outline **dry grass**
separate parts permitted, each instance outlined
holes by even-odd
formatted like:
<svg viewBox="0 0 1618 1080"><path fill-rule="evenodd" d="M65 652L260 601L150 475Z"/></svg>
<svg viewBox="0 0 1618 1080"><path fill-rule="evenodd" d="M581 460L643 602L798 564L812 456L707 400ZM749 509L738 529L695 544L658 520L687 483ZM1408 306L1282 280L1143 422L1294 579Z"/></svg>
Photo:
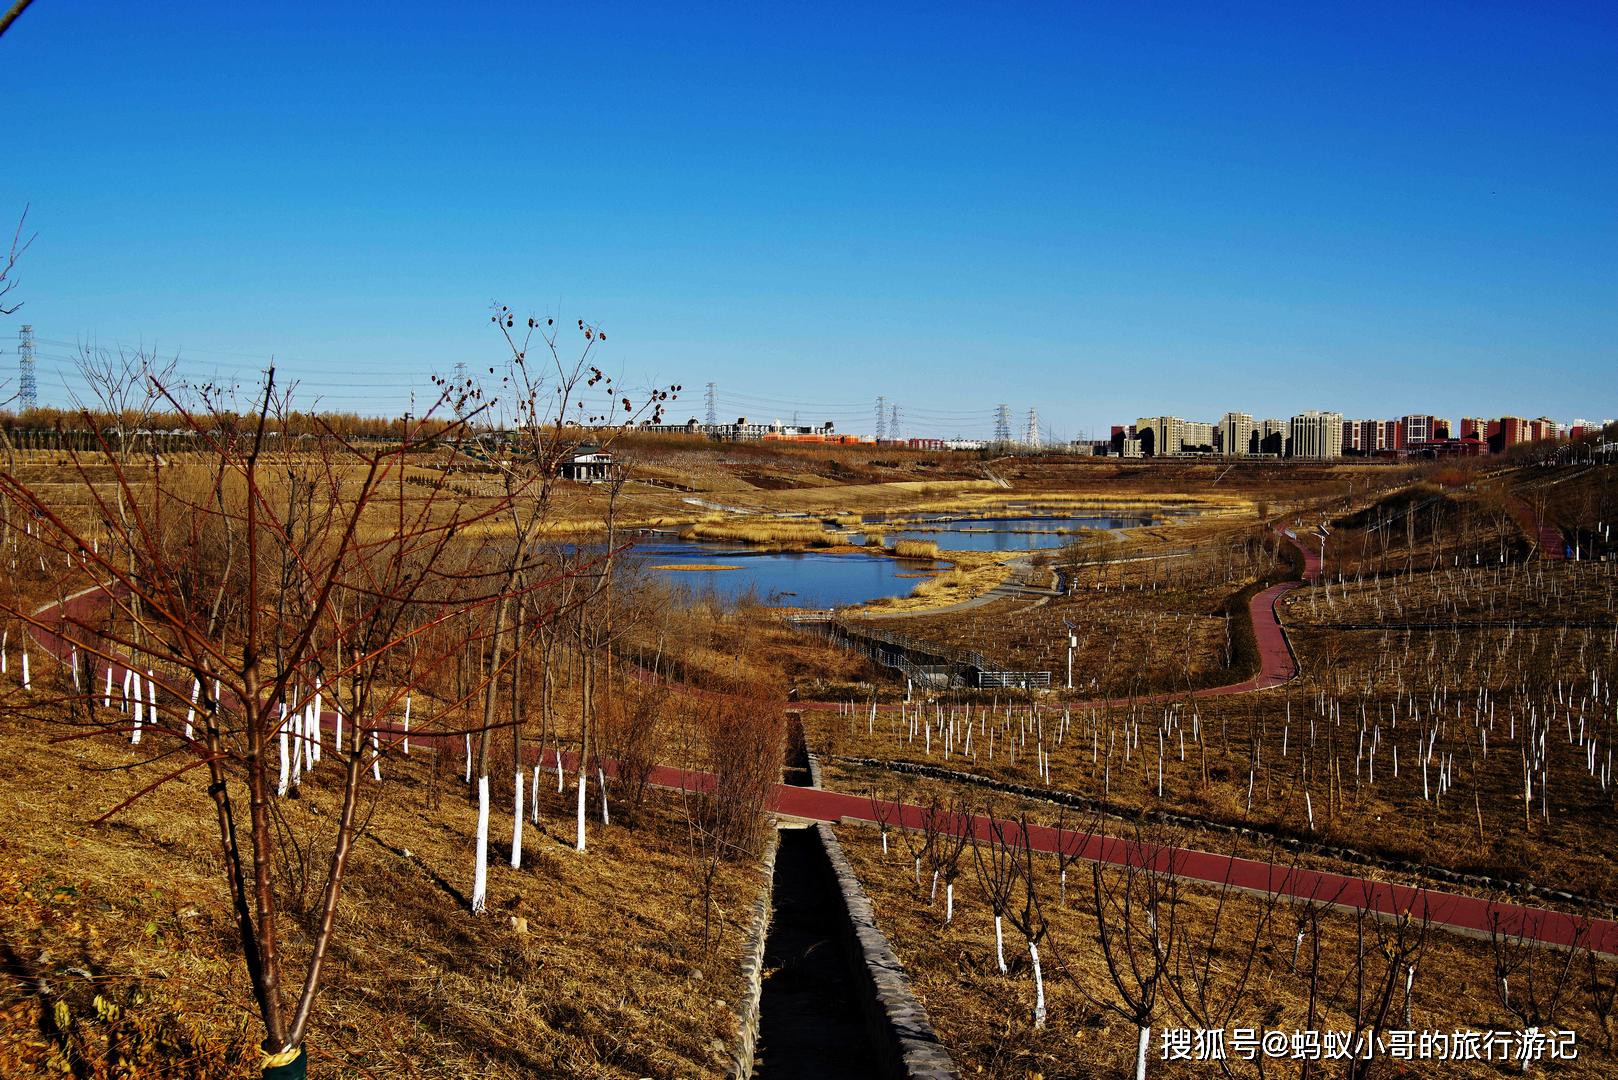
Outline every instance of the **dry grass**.
<svg viewBox="0 0 1618 1080"><path fill-rule="evenodd" d="M935 559L939 557L939 545L933 541L907 540L899 540L893 546L893 552L897 557L905 559Z"/></svg>
<svg viewBox="0 0 1618 1080"><path fill-rule="evenodd" d="M800 545L813 547L830 546L840 543L842 538L817 524L769 522L722 524L699 524L691 526L682 531L682 537L689 540L716 540L757 545L778 544Z"/></svg>
<svg viewBox="0 0 1618 1080"><path fill-rule="evenodd" d="M927 888L914 885L905 846L894 836L885 859L875 828L843 827L837 831L917 994L963 1075L1022 1080L1032 1076L1112 1078L1133 1073L1137 1030L1103 1003L1117 1000L1096 935L1089 864L1080 864L1069 871L1068 904L1061 904L1053 855L1036 858L1035 873L1051 936L1042 946L1049 1014L1046 1028L1034 1029L1030 1016L1034 993L1025 946L1007 920L1005 950L1011 974L997 973L991 911L974 878L970 850L956 888L955 922L943 926L943 886L936 903L929 903ZM1291 961L1296 915L1284 904L1260 930L1260 906L1251 897L1231 898L1214 962L1211 1000L1216 1004L1235 982L1256 935L1257 953L1248 991L1227 1026L1289 1030L1307 1027L1307 959L1294 972ZM1411 1026L1417 1029L1520 1029L1523 1022L1507 1013L1493 996L1492 958L1488 944L1432 931L1417 962ZM1322 1008L1315 1029L1352 1030L1355 921L1351 913L1327 912L1322 928ZM1557 1020L1577 1030L1579 1058L1555 1075L1609 1076L1618 1064L1602 1046L1601 1028L1576 987L1568 993ZM1147 1075L1206 1077L1218 1071L1211 1061L1170 1064L1160 1060L1162 1027L1199 1027L1165 993L1154 1020ZM1182 888L1176 916L1189 944L1205 948L1217 901L1213 889ZM1500 1076L1492 1065L1428 1062L1424 1074L1473 1077ZM1402 978L1388 1027L1402 1027ZM1234 1059L1229 1063L1237 1076L1259 1075L1251 1064ZM1271 1074L1293 1075L1290 1064L1269 1062ZM1541 973L1559 963L1554 957L1540 957ZM1382 1064L1376 1075L1408 1075ZM1609 983L1615 973L1604 964L1599 978Z"/></svg>
<svg viewBox="0 0 1618 1080"><path fill-rule="evenodd" d="M969 574L958 568L954 568L930 577L918 584L911 595L931 598L946 598L953 603L969 580Z"/></svg>
<svg viewBox="0 0 1618 1080"><path fill-rule="evenodd" d="M705 949L679 801L655 796L636 830L593 826L590 852L577 856L567 844L567 808L549 787L542 818L559 826L526 829L524 870L506 866L509 810L495 809L487 916L470 916L458 892L469 888L474 810L460 795L458 762L445 762L440 806L427 810L431 752L385 763L386 794L354 854L327 978L311 1028L312 1065L323 1075L688 1077L721 1074L715 1040L730 1041L743 929L735 925L762 882L752 869L721 866L717 898L726 920L719 944ZM9 825L0 843L0 933L9 979L0 990L0 1076L40 1075L71 1053L82 1056L79 1075L256 1076L255 1026L203 793L187 781L163 789L104 827L86 822L156 772L118 741L92 740L50 746L43 731L0 720L0 811ZM318 770L282 811L300 832L330 821L330 794ZM307 939L297 918L286 922L284 946L296 957Z"/></svg>

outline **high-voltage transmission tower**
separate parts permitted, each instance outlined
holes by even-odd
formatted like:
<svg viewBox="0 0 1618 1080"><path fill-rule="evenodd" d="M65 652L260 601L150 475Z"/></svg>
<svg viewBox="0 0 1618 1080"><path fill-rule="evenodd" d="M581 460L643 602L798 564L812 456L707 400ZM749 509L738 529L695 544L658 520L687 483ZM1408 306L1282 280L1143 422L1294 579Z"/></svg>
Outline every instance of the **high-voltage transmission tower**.
<svg viewBox="0 0 1618 1080"><path fill-rule="evenodd" d="M996 406L995 419L994 442L1003 445L1011 442L1010 418L1009 405L1001 403Z"/></svg>
<svg viewBox="0 0 1618 1080"><path fill-rule="evenodd" d="M20 329L19 358L19 408L24 411L38 408L35 351L32 325L23 325Z"/></svg>
<svg viewBox="0 0 1618 1080"><path fill-rule="evenodd" d="M901 423L901 410L899 404L893 404L891 407L888 437L895 440L900 439L902 430Z"/></svg>
<svg viewBox="0 0 1618 1080"><path fill-rule="evenodd" d="M876 400L875 409L875 437L880 440L886 437L886 415L886 397L879 395Z"/></svg>
<svg viewBox="0 0 1618 1080"><path fill-rule="evenodd" d="M711 381L706 384L706 416L705 421L709 426L717 425L718 421L716 396L717 390L717 384Z"/></svg>
<svg viewBox="0 0 1618 1080"><path fill-rule="evenodd" d="M1037 408L1031 407L1028 413L1024 442L1031 447L1038 447L1040 443L1040 437Z"/></svg>

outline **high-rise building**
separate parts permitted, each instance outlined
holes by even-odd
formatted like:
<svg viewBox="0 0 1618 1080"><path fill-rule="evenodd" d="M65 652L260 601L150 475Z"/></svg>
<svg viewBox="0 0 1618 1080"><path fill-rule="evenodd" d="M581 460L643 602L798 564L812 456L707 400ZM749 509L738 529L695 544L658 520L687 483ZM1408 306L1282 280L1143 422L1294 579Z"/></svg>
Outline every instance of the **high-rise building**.
<svg viewBox="0 0 1618 1080"><path fill-rule="evenodd" d="M1290 418L1290 455L1294 458L1327 459L1340 457L1342 453L1342 426L1343 418L1341 413L1310 410Z"/></svg>
<svg viewBox="0 0 1618 1080"><path fill-rule="evenodd" d="M1247 456L1251 451L1251 445L1256 427L1254 419L1250 413L1226 412L1219 423L1221 451L1225 456Z"/></svg>
<svg viewBox="0 0 1618 1080"><path fill-rule="evenodd" d="M1183 421L1181 428L1181 452L1212 452L1215 447L1216 437L1216 424L1192 421Z"/></svg>
<svg viewBox="0 0 1618 1080"><path fill-rule="evenodd" d="M1502 448L1513 446L1532 441L1533 437L1530 422L1524 418L1513 416L1502 416L1498 422L1491 423L1489 434L1493 437L1497 432L1500 436Z"/></svg>
<svg viewBox="0 0 1618 1080"><path fill-rule="evenodd" d="M1486 439L1488 431L1488 421L1480 417L1467 418L1463 417L1460 422L1459 439L1473 439L1482 440Z"/></svg>
<svg viewBox="0 0 1618 1080"><path fill-rule="evenodd" d="M1362 419L1343 421L1341 450L1346 454L1369 455L1381 449L1382 421Z"/></svg>
<svg viewBox="0 0 1618 1080"><path fill-rule="evenodd" d="M1407 447L1431 441L1434 437L1433 433L1435 417L1427 414L1410 414L1402 418L1403 432L1403 444Z"/></svg>
<svg viewBox="0 0 1618 1080"><path fill-rule="evenodd" d="M1289 428L1287 423L1277 418L1266 418L1259 425L1260 453L1269 456L1281 456L1285 454Z"/></svg>
<svg viewBox="0 0 1618 1080"><path fill-rule="evenodd" d="M1138 418L1135 424L1137 435L1141 440L1148 456L1163 456L1181 453L1184 439L1184 421L1179 417L1159 416Z"/></svg>

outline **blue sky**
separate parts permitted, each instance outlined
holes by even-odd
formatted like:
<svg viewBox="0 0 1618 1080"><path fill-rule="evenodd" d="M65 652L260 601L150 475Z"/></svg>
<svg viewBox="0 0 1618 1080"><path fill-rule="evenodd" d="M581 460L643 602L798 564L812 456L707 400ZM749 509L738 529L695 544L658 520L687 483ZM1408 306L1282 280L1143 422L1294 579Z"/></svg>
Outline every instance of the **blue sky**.
<svg viewBox="0 0 1618 1080"><path fill-rule="evenodd" d="M189 375L249 374L269 356L330 408L396 413L432 373L499 363L490 302L607 327L609 367L631 383L684 383L674 419L701 412L700 384L718 382L722 413L868 428L878 393L901 404L908 434L988 434L997 402L1067 438L1159 411L1212 420L1228 408L1281 417L1310 407L1368 416L1399 414L1613 416L1618 403L1618 7L1589 5L1162 5L487 5L125 5L39 0L0 42L8 164L0 174L0 221L27 206L36 241L18 272L23 311L0 323L0 365L12 370L16 327L26 318L41 341L41 397L60 401L73 342L157 344Z"/></svg>

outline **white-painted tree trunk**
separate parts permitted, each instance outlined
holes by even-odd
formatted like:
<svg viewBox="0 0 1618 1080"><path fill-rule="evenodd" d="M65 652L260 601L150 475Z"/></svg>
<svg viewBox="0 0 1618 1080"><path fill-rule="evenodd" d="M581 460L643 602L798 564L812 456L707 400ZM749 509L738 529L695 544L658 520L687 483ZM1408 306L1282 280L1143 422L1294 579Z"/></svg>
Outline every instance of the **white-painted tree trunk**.
<svg viewBox="0 0 1618 1080"><path fill-rule="evenodd" d="M132 727L131 744L139 744L141 739L144 715L144 707L140 697L139 676L134 676L135 691L133 697ZM26 673L26 657L25 653L24 662L24 669Z"/></svg>
<svg viewBox="0 0 1618 1080"><path fill-rule="evenodd" d="M373 779L377 782L381 782L380 767L380 760L381 752L378 732L373 729L370 733L370 742L373 755L372 766Z"/></svg>
<svg viewBox="0 0 1618 1080"><path fill-rule="evenodd" d="M564 793L564 770L562 754L558 743L555 750L556 760L557 790L557 794L560 795Z"/></svg>
<svg viewBox="0 0 1618 1080"><path fill-rule="evenodd" d="M521 863L523 828L524 821L523 809L525 779L523 771L519 770L515 773L514 792L514 820L512 846L510 864L513 868L520 868Z"/></svg>
<svg viewBox="0 0 1618 1080"><path fill-rule="evenodd" d="M946 912L945 925L949 925L953 919L953 904L954 888L952 882L946 882Z"/></svg>
<svg viewBox="0 0 1618 1080"><path fill-rule="evenodd" d="M278 796L285 797L288 791L289 777L289 733L283 725L279 737L280 756L279 769L279 778L277 790Z"/></svg>
<svg viewBox="0 0 1618 1080"><path fill-rule="evenodd" d="M464 782L470 785L472 767L470 737L468 732L464 737Z"/></svg>
<svg viewBox="0 0 1618 1080"><path fill-rule="evenodd" d="M411 711L411 695L407 694L404 713L403 724L403 729L404 733L402 746L404 755L409 756L410 742L409 738Z"/></svg>
<svg viewBox="0 0 1618 1080"><path fill-rule="evenodd" d="M604 775L604 769L598 764L598 782L601 804L601 813L603 826L610 824L606 779Z"/></svg>
<svg viewBox="0 0 1618 1080"><path fill-rule="evenodd" d="M586 780L582 773L578 779L576 811L576 851L583 853L586 849Z"/></svg>
<svg viewBox="0 0 1618 1080"><path fill-rule="evenodd" d="M997 913L994 918L997 967L1001 974L1006 974L1008 970L1004 955L1003 940L1003 917Z"/></svg>
<svg viewBox="0 0 1618 1080"><path fill-rule="evenodd" d="M488 776L479 776L479 805L475 841L475 861L473 891L471 901L473 914L483 913L486 905L487 851L490 805Z"/></svg>
<svg viewBox="0 0 1618 1080"><path fill-rule="evenodd" d="M1028 945L1036 991L1036 998L1033 1015L1033 1025L1036 1029L1044 1027L1047 1014L1043 984L1041 963L1036 942L1030 941Z"/></svg>
<svg viewBox="0 0 1618 1080"><path fill-rule="evenodd" d="M192 738L194 733L195 707L200 693L200 681L194 677L185 724L185 735L187 739Z"/></svg>
<svg viewBox="0 0 1618 1080"><path fill-rule="evenodd" d="M537 826L539 822L539 790L542 768L537 762L533 769L532 784L531 813L532 822Z"/></svg>
<svg viewBox="0 0 1618 1080"><path fill-rule="evenodd" d="M1150 1042L1150 1026L1142 1026L1139 1030L1139 1036L1136 1071L1136 1080L1145 1080L1146 1074L1146 1065Z"/></svg>
<svg viewBox="0 0 1618 1080"><path fill-rule="evenodd" d="M81 690L81 679L79 670L77 649L73 646L70 650L69 666L71 671L72 680L75 691Z"/></svg>
<svg viewBox="0 0 1618 1080"><path fill-rule="evenodd" d="M22 686L24 690L31 690L31 681L30 660L28 651L25 647L22 652Z"/></svg>
<svg viewBox="0 0 1618 1080"><path fill-rule="evenodd" d="M146 682L148 701L148 721L155 726L159 721L157 686L155 682L154 672L149 669L147 675Z"/></svg>
<svg viewBox="0 0 1618 1080"><path fill-rule="evenodd" d="M105 686L103 700L103 707L110 709L110 695L113 675L110 663L106 670Z"/></svg>
<svg viewBox="0 0 1618 1080"><path fill-rule="evenodd" d="M315 681L313 699L308 707L312 713L313 725L317 735L321 724L322 702L322 686L318 676ZM341 748L341 738L339 733L336 743L339 753Z"/></svg>
<svg viewBox="0 0 1618 1080"><path fill-rule="evenodd" d="M306 739L293 739L293 744L291 768L291 780L294 787L301 787L301 775L305 768L304 759L306 752ZM286 722L283 704L283 731L286 727Z"/></svg>

